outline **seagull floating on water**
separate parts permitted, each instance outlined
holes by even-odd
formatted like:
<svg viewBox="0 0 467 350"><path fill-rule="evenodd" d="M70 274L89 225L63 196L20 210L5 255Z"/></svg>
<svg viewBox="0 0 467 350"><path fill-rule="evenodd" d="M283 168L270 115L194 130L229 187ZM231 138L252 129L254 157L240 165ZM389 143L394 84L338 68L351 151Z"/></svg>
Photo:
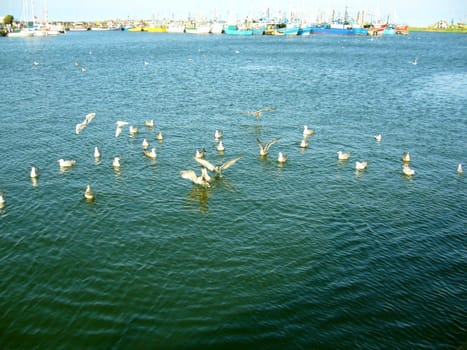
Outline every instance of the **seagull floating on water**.
<svg viewBox="0 0 467 350"><path fill-rule="evenodd" d="M88 184L84 193L84 196L86 200L90 201L94 200L94 194L91 189L90 185Z"/></svg>
<svg viewBox="0 0 467 350"><path fill-rule="evenodd" d="M101 157L101 153L98 147L96 145L94 148L94 158L99 158Z"/></svg>
<svg viewBox="0 0 467 350"><path fill-rule="evenodd" d="M303 149L308 147L309 146L309 142L305 139L307 138L305 137L301 140L300 147L301 148Z"/></svg>
<svg viewBox="0 0 467 350"><path fill-rule="evenodd" d="M463 174L463 170L462 165L463 164L459 163L457 169L457 171L459 175L462 174Z"/></svg>
<svg viewBox="0 0 467 350"><path fill-rule="evenodd" d="M222 140L219 140L219 142L216 147L217 151L220 152L224 152L225 150L225 148L223 144Z"/></svg>
<svg viewBox="0 0 467 350"><path fill-rule="evenodd" d="M405 164L404 166L403 164L402 170L403 174L407 176L413 176L415 174L415 170L409 167L409 165Z"/></svg>
<svg viewBox="0 0 467 350"><path fill-rule="evenodd" d="M363 161L363 162L356 161L355 166L355 167L357 171L361 171L366 170L368 163L367 161Z"/></svg>
<svg viewBox="0 0 467 350"><path fill-rule="evenodd" d="M74 166L76 162L76 160L68 160L60 159L58 160L60 168L65 168Z"/></svg>
<svg viewBox="0 0 467 350"><path fill-rule="evenodd" d="M112 164L114 168L120 168L120 159L117 155L117 157L114 157Z"/></svg>
<svg viewBox="0 0 467 350"><path fill-rule="evenodd" d="M1 191L0 194L0 208L2 208L5 204L5 198L3 193Z"/></svg>
<svg viewBox="0 0 467 350"><path fill-rule="evenodd" d="M146 127L153 128L154 126L154 120L145 120L144 124Z"/></svg>
<svg viewBox="0 0 467 350"><path fill-rule="evenodd" d="M156 137L156 139L160 142L164 141L163 140L163 136L161 131L160 130Z"/></svg>
<svg viewBox="0 0 467 350"><path fill-rule="evenodd" d="M215 166L208 161L204 159L194 158L196 162L200 163L199 164L213 172L215 172L217 176L222 177L222 171L223 171L232 166L232 165L243 157L243 154L242 156L235 158L224 163L220 165Z"/></svg>
<svg viewBox="0 0 467 350"><path fill-rule="evenodd" d="M348 160L350 157L350 152L345 152L339 151L337 152L338 156L338 160L344 161L342 160Z"/></svg>
<svg viewBox="0 0 467 350"><path fill-rule="evenodd" d="M30 177L34 179L36 179L38 177L39 173L37 167L33 166L32 165L30 172Z"/></svg>
<svg viewBox="0 0 467 350"><path fill-rule="evenodd" d="M418 57L417 57L412 61L410 61L411 64L416 65L417 65L418 61Z"/></svg>
<svg viewBox="0 0 467 350"><path fill-rule="evenodd" d="M410 162L411 160L409 152L404 152L402 156L402 161L405 162Z"/></svg>
<svg viewBox="0 0 467 350"><path fill-rule="evenodd" d="M305 137L312 136L310 135L314 134L314 130L310 129L309 129L307 125L304 125L303 136Z"/></svg>
<svg viewBox="0 0 467 350"><path fill-rule="evenodd" d="M142 142L143 151L144 150L145 150L149 147L149 143L145 137Z"/></svg>
<svg viewBox="0 0 467 350"><path fill-rule="evenodd" d="M193 182L194 184L199 185L205 187L210 187L209 181L204 176L203 171L202 169L202 173L199 177L193 170L184 170L180 172L180 174L182 178L187 179Z"/></svg>
<svg viewBox="0 0 467 350"><path fill-rule="evenodd" d="M380 134L376 134L374 137L377 142L381 142L382 140L382 135Z"/></svg>
<svg viewBox="0 0 467 350"><path fill-rule="evenodd" d="M206 151L204 148L201 150L196 150L195 154L195 158L202 159L200 158L204 158Z"/></svg>
<svg viewBox="0 0 467 350"><path fill-rule="evenodd" d="M269 152L270 147L281 139L280 137L276 138L275 138L270 141L265 145L263 145L263 144L259 138L257 138L257 142L260 148L260 156L267 156Z"/></svg>
<svg viewBox="0 0 467 350"><path fill-rule="evenodd" d="M154 146L151 150L152 151L148 151L147 149L145 149L143 151L146 157L153 159L156 159L157 157L156 150Z"/></svg>
<svg viewBox="0 0 467 350"><path fill-rule="evenodd" d="M131 126L129 128L129 133L131 137L135 136L138 132L139 134L139 128Z"/></svg>
<svg viewBox="0 0 467 350"><path fill-rule="evenodd" d="M284 163L287 162L288 158L289 157L281 152L279 152L278 155L278 160L276 160L280 163Z"/></svg>
<svg viewBox="0 0 467 350"><path fill-rule="evenodd" d="M272 107L267 107L255 111L251 111L243 112L243 114L248 115L252 115L257 119L261 118L263 114L264 111L272 111L276 110Z"/></svg>
<svg viewBox="0 0 467 350"><path fill-rule="evenodd" d="M216 128L215 133L215 139L218 140L222 138L223 137L223 133L222 130L217 130Z"/></svg>

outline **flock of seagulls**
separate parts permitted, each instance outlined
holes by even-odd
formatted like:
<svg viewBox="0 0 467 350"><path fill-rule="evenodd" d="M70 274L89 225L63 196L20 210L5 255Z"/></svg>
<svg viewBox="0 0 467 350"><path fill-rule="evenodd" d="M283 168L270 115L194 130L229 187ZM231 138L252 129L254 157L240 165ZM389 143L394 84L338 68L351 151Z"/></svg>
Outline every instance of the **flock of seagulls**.
<svg viewBox="0 0 467 350"><path fill-rule="evenodd" d="M190 169L180 171L181 178L189 180L195 185L205 187L210 187L214 178L221 178L224 171L228 169L242 159L244 155L240 155L223 163L215 165L206 159L206 149L196 149L193 159L200 168L199 176L195 171ZM268 155L272 146L281 140L281 137L276 137L265 144L257 137L257 143L259 147L259 154L260 158L266 158ZM411 159L410 152L404 152L401 157L402 163L402 174L409 177L414 177L415 170L409 166ZM150 147L148 140L144 138L141 145L144 155L154 161L157 157L156 147ZM84 120L75 126L75 133L79 136L95 117L97 113L90 113L85 116ZM305 148L309 146L308 138L314 134L314 130L304 124L300 148ZM221 155L225 150L222 140L224 135L222 130L216 129L214 135L217 150ZM63 159L58 160L59 166L61 170L66 170L73 167L77 161L73 159ZM118 138L122 134L124 127L130 124L128 122L119 120L115 123L116 125L115 137ZM94 201L95 197L90 184L88 184L83 194L83 198L88 201ZM259 119L264 111L274 111L274 108L268 107L252 112L243 112L243 114L249 114ZM337 158L339 162L344 162L350 159L351 153L340 150L337 153ZM366 170L368 166L368 160L360 161L355 161L355 170L358 172ZM30 177L33 181L33 184L37 184L37 180L39 176L39 169L33 165L30 170ZM283 166L288 160L288 156L280 151L278 153L277 162L279 166ZM120 157L115 156L112 162L112 166L117 173L120 168ZM139 133L139 128L133 126L129 126L129 135L132 137ZM101 157L101 151L96 145L94 148L94 158L98 161ZM144 125L152 130L154 127L154 120L145 120ZM4 207L5 203L5 198L4 194L0 192L0 208ZM163 137L162 132L159 131L155 139L162 143ZM377 133L374 137L377 143L382 142L382 135ZM462 164L459 163L457 169L459 175L463 174Z"/></svg>

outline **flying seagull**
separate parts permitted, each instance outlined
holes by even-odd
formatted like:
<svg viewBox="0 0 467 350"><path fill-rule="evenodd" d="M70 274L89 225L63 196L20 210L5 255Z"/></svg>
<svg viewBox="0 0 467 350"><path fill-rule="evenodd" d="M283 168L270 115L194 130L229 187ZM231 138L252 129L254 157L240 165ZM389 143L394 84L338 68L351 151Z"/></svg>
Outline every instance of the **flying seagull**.
<svg viewBox="0 0 467 350"><path fill-rule="evenodd" d="M208 161L204 159L196 158L197 157L194 158L199 164L213 172L215 172L220 178L222 175L222 171L225 170L231 166L243 157L243 154L242 156L235 158L224 163L220 165L215 166Z"/></svg>

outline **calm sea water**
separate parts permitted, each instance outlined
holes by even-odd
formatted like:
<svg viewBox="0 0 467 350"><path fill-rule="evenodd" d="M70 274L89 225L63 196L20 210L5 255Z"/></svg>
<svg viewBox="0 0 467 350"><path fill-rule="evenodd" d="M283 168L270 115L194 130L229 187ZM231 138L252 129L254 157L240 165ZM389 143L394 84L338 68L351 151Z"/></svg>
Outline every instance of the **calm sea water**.
<svg viewBox="0 0 467 350"><path fill-rule="evenodd" d="M0 130L0 189L7 201L0 212L0 347L4 349L29 348L165 348L372 349L456 349L467 341L466 258L467 188L465 175L457 175L458 162L467 167L466 148L467 106L467 35L417 33L392 37L234 37L115 32L85 32L56 37L0 40L2 80ZM208 188L200 188L179 176L182 169L200 170L193 158L195 150L205 147L207 159L216 164L244 155ZM115 122L122 119L141 129L132 139L126 127L120 137L115 138ZM266 160L259 157L257 137L265 142L280 136ZM401 153L410 152L414 177L402 176ZM141 144L146 137L159 156L154 162L144 156ZM96 112L96 118L77 136L74 128L89 112ZM315 130L305 151L299 148L304 124ZM223 129L225 154L216 153L215 129ZM77 159L75 167L61 172L57 159ZM258 120L242 112L274 106ZM89 183L96 195L94 203L85 201L82 194ZM41 170L37 184L30 181L29 170L33 164ZM350 161L338 163L336 151L351 151ZM368 170L356 174L354 162L368 160ZM282 168L276 161L279 150L290 157ZM121 169L117 173L111 165L114 156L121 157ZM94 145L100 147L103 156L97 163L93 156ZM146 119L155 119L153 131L143 125ZM165 137L161 144L154 138L159 130ZM374 134L382 133L382 143L375 142Z"/></svg>

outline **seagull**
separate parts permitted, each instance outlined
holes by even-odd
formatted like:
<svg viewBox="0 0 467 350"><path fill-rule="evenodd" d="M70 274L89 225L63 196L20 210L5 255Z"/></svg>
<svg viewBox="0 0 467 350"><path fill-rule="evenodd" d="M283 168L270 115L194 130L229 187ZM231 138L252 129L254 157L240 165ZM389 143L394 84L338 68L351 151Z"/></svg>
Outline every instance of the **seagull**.
<svg viewBox="0 0 467 350"><path fill-rule="evenodd" d="M415 170L410 168L406 163L404 166L403 164L402 170L403 174L407 176L413 176L415 174Z"/></svg>
<svg viewBox="0 0 467 350"><path fill-rule="evenodd" d="M2 208L4 206L5 202L4 194L1 192L0 193L0 208Z"/></svg>
<svg viewBox="0 0 467 350"><path fill-rule="evenodd" d="M37 65L41 64L37 61L34 61L33 64L37 66Z"/></svg>
<svg viewBox="0 0 467 350"><path fill-rule="evenodd" d="M267 156L268 153L270 148L274 143L278 142L281 138L279 137L277 138L275 138L270 141L264 146L259 138L257 138L257 141L260 148L260 156Z"/></svg>
<svg viewBox="0 0 467 350"><path fill-rule="evenodd" d="M382 135L380 134L376 134L374 137L376 141L377 142L381 142L382 140Z"/></svg>
<svg viewBox="0 0 467 350"><path fill-rule="evenodd" d="M276 160L280 163L284 163L288 160L288 156L284 154L281 152L279 152L278 155L278 160Z"/></svg>
<svg viewBox="0 0 467 350"><path fill-rule="evenodd" d="M350 152L345 152L339 151L337 152L338 156L338 160L348 160L350 157Z"/></svg>
<svg viewBox="0 0 467 350"><path fill-rule="evenodd" d="M99 158L101 157L101 153L97 146L95 146L94 151L94 158Z"/></svg>
<svg viewBox="0 0 467 350"><path fill-rule="evenodd" d="M201 167L201 175L203 178L205 180L209 182L213 179L211 177L208 173L208 169L206 167L202 166Z"/></svg>
<svg viewBox="0 0 467 350"><path fill-rule="evenodd" d="M149 62L145 60L144 63L144 65L148 65L149 63Z"/></svg>
<svg viewBox="0 0 467 350"><path fill-rule="evenodd" d="M117 127L122 128L130 123L127 122L125 121L117 121L116 123Z"/></svg>
<svg viewBox="0 0 467 350"><path fill-rule="evenodd" d="M411 160L409 152L404 152L402 156L402 161L405 162L410 162Z"/></svg>
<svg viewBox="0 0 467 350"><path fill-rule="evenodd" d="M459 163L457 169L457 171L459 175L462 174L463 174L463 170L462 165L463 164Z"/></svg>
<svg viewBox="0 0 467 350"><path fill-rule="evenodd" d="M202 170L202 175L198 177L194 170L184 170L180 172L180 176L185 179L187 179L193 182L194 184L199 185L205 187L210 187L209 181L205 178Z"/></svg>
<svg viewBox="0 0 467 350"><path fill-rule="evenodd" d="M150 127L150 128L154 127L154 120L145 120L144 124L146 127Z"/></svg>
<svg viewBox="0 0 467 350"><path fill-rule="evenodd" d="M86 200L90 201L94 200L94 195L89 184L88 184L84 193L84 196Z"/></svg>
<svg viewBox="0 0 467 350"><path fill-rule="evenodd" d="M310 129L309 129L307 125L304 125L304 129L303 134L304 137L311 136L314 132L314 130Z"/></svg>
<svg viewBox="0 0 467 350"><path fill-rule="evenodd" d="M144 150L145 150L149 147L149 143L145 137L142 142L143 151Z"/></svg>
<svg viewBox="0 0 467 350"><path fill-rule="evenodd" d="M355 166L355 167L357 171L361 171L366 170L368 163L367 161L363 161L363 162L356 161Z"/></svg>
<svg viewBox="0 0 467 350"><path fill-rule="evenodd" d="M97 113L91 112L93 113L90 113L85 116L85 121L83 122L87 125L93 120L91 119L95 119L94 118L96 114Z"/></svg>
<svg viewBox="0 0 467 350"><path fill-rule="evenodd" d="M218 177L222 177L222 171L232 166L232 165L243 157L243 154L242 156L235 158L224 163L220 165L215 166L208 161L204 159L194 158L196 162L200 163L199 164L213 172L215 172Z"/></svg>
<svg viewBox="0 0 467 350"><path fill-rule="evenodd" d="M59 159L58 162L59 162L59 166L62 168L72 167L76 162L76 160L69 160Z"/></svg>
<svg viewBox="0 0 467 350"><path fill-rule="evenodd" d="M39 173L37 167L33 166L32 165L30 172L30 177L34 179L36 179L38 177Z"/></svg>
<svg viewBox="0 0 467 350"><path fill-rule="evenodd" d="M418 61L418 57L416 57L413 61L409 61L411 64L416 65L417 65Z"/></svg>
<svg viewBox="0 0 467 350"><path fill-rule="evenodd" d="M309 146L309 142L306 141L306 137L305 137L301 140L300 147L301 148L303 149L308 147Z"/></svg>
<svg viewBox="0 0 467 350"><path fill-rule="evenodd" d="M158 135L156 137L157 140L161 142L163 141L163 136L161 131L159 131Z"/></svg>
<svg viewBox="0 0 467 350"><path fill-rule="evenodd" d="M136 127L130 126L129 129L129 133L131 137L135 136L139 131L140 130Z"/></svg>
<svg viewBox="0 0 467 350"><path fill-rule="evenodd" d="M89 70L87 68L83 67L81 69L82 72L86 72Z"/></svg>
<svg viewBox="0 0 467 350"><path fill-rule="evenodd" d="M151 150L151 151L146 150L148 149L143 149L144 154L148 157L152 159L156 159L157 157L156 151L154 146Z"/></svg>
<svg viewBox="0 0 467 350"><path fill-rule="evenodd" d="M217 130L216 128L215 135L215 139L218 140L223 137L223 133L222 130Z"/></svg>
<svg viewBox="0 0 467 350"><path fill-rule="evenodd" d="M122 132L122 127L117 126L115 134L115 137L118 138Z"/></svg>
<svg viewBox="0 0 467 350"><path fill-rule="evenodd" d="M262 115L264 111L272 111L276 110L272 107L265 107L267 108L263 108L256 111L251 111L243 112L243 114L248 115L252 115L256 118L258 119L263 116Z"/></svg>
<svg viewBox="0 0 467 350"><path fill-rule="evenodd" d="M80 123L76 124L75 130L76 134L80 134L81 132L87 125L84 121L83 123Z"/></svg>
<svg viewBox="0 0 467 350"><path fill-rule="evenodd" d="M195 154L195 158L202 159L200 158L204 158L206 150L204 148L201 150L196 150Z"/></svg>
<svg viewBox="0 0 467 350"><path fill-rule="evenodd" d="M120 168L120 158L118 157L114 157L112 164L114 168Z"/></svg>
<svg viewBox="0 0 467 350"><path fill-rule="evenodd" d="M221 139L216 147L217 151L220 152L224 152L225 150L225 148Z"/></svg>

